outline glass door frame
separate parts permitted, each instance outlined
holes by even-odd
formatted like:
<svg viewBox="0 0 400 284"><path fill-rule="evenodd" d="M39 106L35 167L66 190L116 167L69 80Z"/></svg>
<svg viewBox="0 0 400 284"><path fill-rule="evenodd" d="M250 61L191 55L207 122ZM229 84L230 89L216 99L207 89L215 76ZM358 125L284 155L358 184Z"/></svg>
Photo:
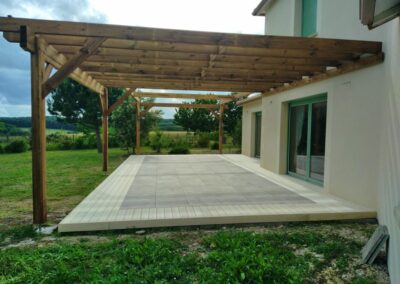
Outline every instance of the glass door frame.
<svg viewBox="0 0 400 284"><path fill-rule="evenodd" d="M259 159L261 155L261 143L262 123L262 111L259 111L254 113L254 157ZM258 154L257 152L258 150Z"/></svg>
<svg viewBox="0 0 400 284"><path fill-rule="evenodd" d="M317 185L323 186L323 181L312 178L310 174L311 170L311 138L312 132L311 134L312 126L312 106L314 103L327 102L327 93L323 93L321 94L315 95L308 97L296 100L289 102L288 109L288 123L287 156L287 174L294 177L310 182ZM302 175L289 170L290 161L290 131L291 127L290 123L291 119L291 108L301 106L305 106L303 105L308 105L307 114L307 146L306 169L306 175Z"/></svg>

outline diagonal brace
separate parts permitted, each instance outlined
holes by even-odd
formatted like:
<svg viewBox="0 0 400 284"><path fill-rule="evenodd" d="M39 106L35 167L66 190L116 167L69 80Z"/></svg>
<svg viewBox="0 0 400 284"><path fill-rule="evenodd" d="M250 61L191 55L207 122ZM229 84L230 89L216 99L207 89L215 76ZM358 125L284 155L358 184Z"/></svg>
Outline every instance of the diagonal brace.
<svg viewBox="0 0 400 284"><path fill-rule="evenodd" d="M91 55L97 50L106 39L106 38L103 37L99 38L90 38L86 43L73 58L72 58L57 71L53 76L46 80L43 84L43 89L44 91L43 96L46 97L53 89L57 87L59 83L67 77L87 59Z"/></svg>
<svg viewBox="0 0 400 284"><path fill-rule="evenodd" d="M127 88L122 96L118 98L116 102L108 109L108 115L111 115L113 111L117 108L130 96L134 93L136 89L134 87L133 89Z"/></svg>

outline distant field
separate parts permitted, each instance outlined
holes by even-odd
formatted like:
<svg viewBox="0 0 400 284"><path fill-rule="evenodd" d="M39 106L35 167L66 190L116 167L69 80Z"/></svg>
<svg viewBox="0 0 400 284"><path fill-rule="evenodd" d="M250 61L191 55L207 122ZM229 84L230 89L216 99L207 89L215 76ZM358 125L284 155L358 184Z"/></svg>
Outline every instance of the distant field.
<svg viewBox="0 0 400 284"><path fill-rule="evenodd" d="M80 132L70 130L60 129L46 129L46 134L51 134L55 133L66 134L78 133ZM22 130L27 132L28 134L30 130L30 129L31 128L19 128Z"/></svg>

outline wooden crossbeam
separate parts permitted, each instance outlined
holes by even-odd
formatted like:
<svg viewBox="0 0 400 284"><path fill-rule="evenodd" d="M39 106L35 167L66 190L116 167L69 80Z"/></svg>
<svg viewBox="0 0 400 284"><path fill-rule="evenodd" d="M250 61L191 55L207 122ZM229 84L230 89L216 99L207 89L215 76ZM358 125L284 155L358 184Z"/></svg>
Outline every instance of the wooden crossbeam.
<svg viewBox="0 0 400 284"><path fill-rule="evenodd" d="M162 93L142 92L136 92L135 91L134 96L140 97L157 98L168 98L189 99L197 99L218 100L222 100L227 101L232 100L232 96L228 95L224 95L204 94L192 94L172 93Z"/></svg>
<svg viewBox="0 0 400 284"><path fill-rule="evenodd" d="M127 88L122 96L118 98L116 102L110 107L109 107L108 111L108 115L111 115L113 111L117 108L130 96L134 93L136 89L134 88Z"/></svg>
<svg viewBox="0 0 400 284"><path fill-rule="evenodd" d="M246 48L241 53L233 51L222 54L191 51L181 51L173 49L160 50L144 49L133 48L129 49L117 48L109 48L103 47L98 50L98 55L109 56L137 56L144 53L148 53L147 57L153 57L158 55L160 58L193 59L210 60L210 55L213 59L213 61L217 61L221 58L230 58L231 60L236 57L264 58L298 58L313 59L330 60L334 59L339 60L353 60L357 54L361 54L362 53L350 52L341 52L329 50L323 51L312 51L305 49L275 49L265 48L257 52L252 52ZM62 45L58 45L54 44L53 46L62 53L69 54L76 53L79 48L78 46Z"/></svg>
<svg viewBox="0 0 400 284"><path fill-rule="evenodd" d="M230 56L222 55L214 60L213 68L241 69L268 70L285 70L308 71L313 71L317 68L324 68L320 66L335 66L340 65L340 62L332 58L328 59L317 59L273 57L239 56ZM203 67L208 64L208 60L194 54L193 58L187 58L187 54L182 55L178 53L164 53L160 52L156 53L151 51L146 52L132 50L132 54L128 56L110 55L100 55L96 54L91 56L84 64L90 66L103 66L117 64L114 66L125 66L134 64L147 65L192 67Z"/></svg>
<svg viewBox="0 0 400 284"><path fill-rule="evenodd" d="M200 104L180 103L142 103L141 105L144 107L164 107L183 108L192 108L211 109L218 109L220 105L216 104Z"/></svg>
<svg viewBox="0 0 400 284"><path fill-rule="evenodd" d="M332 45L324 44L328 41L333 42L332 40L322 40L317 46L311 47L309 44L305 45L300 44L296 46L290 45L299 42L296 38L280 37L280 46L264 46L260 47L242 46L200 43L186 43L173 40L167 41L161 41L152 38L147 40L119 39L115 39L109 38L102 47L114 49L130 49L133 47L136 49L159 51L168 51L173 50L179 52L204 53L209 54L218 54L255 55L263 56L286 52L291 55L298 54L302 54L306 51L312 50L318 53L329 51L333 52L348 53L376 53L378 50L376 45L372 48L363 44L348 46L340 45L340 40L336 40L337 45ZM82 46L85 37L79 36L47 35L43 35L50 44L59 45ZM211 66L215 58L209 57ZM304 39L299 39L304 43Z"/></svg>
<svg viewBox="0 0 400 284"><path fill-rule="evenodd" d="M367 50L371 53L375 53L381 51L381 44L376 42L314 38L271 36L236 34L190 31L137 27L83 23L54 21L1 17L0 20L0 30L8 32L19 32L18 26L31 26L37 33L44 34L82 36L96 37L101 36L117 39L145 40L164 42L178 42L192 44L216 45L241 47L276 48L288 48L295 49L304 48L312 50L320 50L326 48L334 48L354 50L358 49L363 51Z"/></svg>
<svg viewBox="0 0 400 284"><path fill-rule="evenodd" d="M38 39L38 48L40 52L42 52L46 62L59 69L69 61L64 55L59 53L53 46L47 44L47 42L42 38L36 36ZM84 86L97 93L103 93L105 87L102 85L92 77L88 74L80 69L81 68L77 68L69 74L71 78Z"/></svg>
<svg viewBox="0 0 400 284"><path fill-rule="evenodd" d="M150 68L165 68L169 69L174 68L189 68L196 69L205 68L207 62L203 60L183 60L140 58L126 58L126 61L115 59L110 58L109 62L103 57L95 55L81 65L83 69L86 67L119 68L139 68L141 65L146 71ZM214 62L211 68L215 68L218 70L223 70L233 72L239 72L245 70L258 72L267 71L294 71L317 72L325 71L325 66L316 64L310 65L301 65L289 64L289 62L277 63L272 62L268 64L243 62L225 62L217 61L219 62Z"/></svg>
<svg viewBox="0 0 400 284"><path fill-rule="evenodd" d="M167 82L194 82L200 84L209 84L239 85L243 84L250 85L260 85L276 83L283 83L290 82L301 79L304 75L290 76L285 77L283 76L259 77L239 76L212 76L210 75L205 78L194 75L186 75L144 74L126 74L107 72L108 73L94 72L86 72L99 81L123 81L127 82L134 81Z"/></svg>
<svg viewBox="0 0 400 284"><path fill-rule="evenodd" d="M68 61L60 68L58 70L53 76L46 80L43 88L46 95L52 90L57 87L58 84L68 76L83 62L92 54L98 49L105 40L102 36L101 38L90 38L82 48L77 52L75 56Z"/></svg>
<svg viewBox="0 0 400 284"><path fill-rule="evenodd" d="M107 73L111 73L125 75L155 75L178 76L191 76L223 78L232 78L230 79L241 78L265 79L272 78L287 78L303 76L308 74L312 76L312 72L287 70L261 70L235 69L218 68L178 67L144 65L133 65L129 67L105 66L82 66L81 69L89 73L101 75Z"/></svg>
<svg viewBox="0 0 400 284"><path fill-rule="evenodd" d="M238 84L241 82L222 82L218 83L208 82L197 82L194 80L158 80L154 79L146 81L142 80L130 80L114 79L110 80L106 79L99 79L99 82L106 86L111 87L117 87L128 88L132 87L141 86L141 88L147 88L185 90L197 90L215 92L213 91L236 92L262 92L271 88L280 85L276 83L254 83L243 82L242 84Z"/></svg>
<svg viewBox="0 0 400 284"><path fill-rule="evenodd" d="M345 65L339 68L328 70L325 73L308 78L304 80L297 81L287 85L281 86L253 97L242 100L237 102L238 105L242 105L262 99L262 97L274 95L278 93L286 91L313 83L329 79L338 76L351 72L355 71L378 64L383 62L384 54L370 56L359 60L359 61L354 63Z"/></svg>

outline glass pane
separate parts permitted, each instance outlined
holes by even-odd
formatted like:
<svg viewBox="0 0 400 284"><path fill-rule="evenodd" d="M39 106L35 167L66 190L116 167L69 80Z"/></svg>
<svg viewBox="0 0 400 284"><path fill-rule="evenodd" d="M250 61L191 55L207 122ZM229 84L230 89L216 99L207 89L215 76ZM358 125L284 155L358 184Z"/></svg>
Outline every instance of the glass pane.
<svg viewBox="0 0 400 284"><path fill-rule="evenodd" d="M255 115L256 120L255 121L255 157L259 158L260 156L261 138L261 112L257 112Z"/></svg>
<svg viewBox="0 0 400 284"><path fill-rule="evenodd" d="M303 106L292 107L290 110L290 126L289 133L290 131L289 152L289 171L297 174L306 175L307 171L307 135L308 113L308 105L301 105Z"/></svg>
<svg viewBox="0 0 400 284"><path fill-rule="evenodd" d="M312 105L312 109L311 142L311 163L310 174L311 178L323 181L324 173L325 144L326 126L326 118L327 102L322 102L320 103L316 103Z"/></svg>
<svg viewBox="0 0 400 284"><path fill-rule="evenodd" d="M317 0L303 0L302 3L302 36L306 37L312 35L316 33L317 8Z"/></svg>

